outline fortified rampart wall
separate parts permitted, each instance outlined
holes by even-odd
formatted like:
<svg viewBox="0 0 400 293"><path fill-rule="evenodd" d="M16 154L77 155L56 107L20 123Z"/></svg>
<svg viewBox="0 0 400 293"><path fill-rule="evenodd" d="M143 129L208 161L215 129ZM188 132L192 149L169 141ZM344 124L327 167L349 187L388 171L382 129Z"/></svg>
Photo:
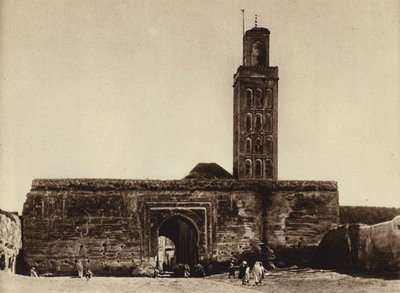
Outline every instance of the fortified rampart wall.
<svg viewBox="0 0 400 293"><path fill-rule="evenodd" d="M305 248L316 248L326 231L338 225L338 196L336 182L294 181L178 180L172 181L144 180L79 179L49 180L34 180L23 209L24 227L23 239L25 259L30 267L35 266L39 273L51 273L63 275L75 273L74 260L79 259L98 275L129 275L133 268L155 256L157 252L157 238L160 226L166 219L178 215L187 219L195 226L198 233L198 260L207 267L216 269L220 265L224 265L233 258L238 260L265 256L269 247L275 250L280 261L286 262L283 252L294 251Z"/></svg>

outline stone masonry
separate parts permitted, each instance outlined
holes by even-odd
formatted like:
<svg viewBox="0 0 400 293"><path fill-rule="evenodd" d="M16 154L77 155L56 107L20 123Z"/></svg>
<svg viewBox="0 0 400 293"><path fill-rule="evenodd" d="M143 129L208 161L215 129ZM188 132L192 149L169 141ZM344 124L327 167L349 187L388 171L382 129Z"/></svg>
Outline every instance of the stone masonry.
<svg viewBox="0 0 400 293"><path fill-rule="evenodd" d="M25 258L29 266L35 266L40 273L51 272L57 274L72 274L74 270L74 259L84 260L96 274L113 275L127 275L138 265L156 255L158 231L164 219L180 214L192 222L198 232L198 261L211 269L225 264L233 258L239 260L250 254L255 254L261 257L265 254L267 243L272 249L289 248L297 250L300 242L302 247L316 247L326 231L338 224L338 199L336 182L298 181L275 181L241 182L233 180L211 180L207 181L189 180L164 181L128 180L71 179L63 180L34 180L23 209Z"/></svg>

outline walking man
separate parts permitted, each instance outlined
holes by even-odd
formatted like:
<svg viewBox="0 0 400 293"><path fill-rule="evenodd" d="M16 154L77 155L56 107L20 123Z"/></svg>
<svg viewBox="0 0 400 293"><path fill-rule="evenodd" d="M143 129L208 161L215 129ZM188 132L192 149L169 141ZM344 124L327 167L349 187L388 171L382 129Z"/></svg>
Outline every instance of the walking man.
<svg viewBox="0 0 400 293"><path fill-rule="evenodd" d="M81 261L79 260L75 260L76 270L77 268L78 274L78 278L82 278L83 276L83 265Z"/></svg>
<svg viewBox="0 0 400 293"><path fill-rule="evenodd" d="M231 276L234 278L235 278L235 267L233 261L231 261L230 264L229 269L229 273L228 277L230 280Z"/></svg>

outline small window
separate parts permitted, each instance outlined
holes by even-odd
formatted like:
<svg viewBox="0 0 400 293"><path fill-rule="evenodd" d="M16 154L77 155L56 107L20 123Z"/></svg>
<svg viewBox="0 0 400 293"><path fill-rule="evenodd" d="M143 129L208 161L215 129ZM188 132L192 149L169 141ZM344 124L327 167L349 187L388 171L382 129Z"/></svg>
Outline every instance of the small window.
<svg viewBox="0 0 400 293"><path fill-rule="evenodd" d="M256 114L255 125L255 130L257 131L261 131L262 127L262 118L261 114Z"/></svg>
<svg viewBox="0 0 400 293"><path fill-rule="evenodd" d="M255 143L255 152L261 154L263 153L263 145L262 141L260 137L257 137Z"/></svg>
<svg viewBox="0 0 400 293"><path fill-rule="evenodd" d="M264 106L264 97L261 89L257 89L256 94L256 106L259 108L263 108Z"/></svg>
<svg viewBox="0 0 400 293"><path fill-rule="evenodd" d="M272 157L273 153L273 144L272 139L268 138L267 137L266 144L266 152L269 157Z"/></svg>
<svg viewBox="0 0 400 293"><path fill-rule="evenodd" d="M251 132L252 128L252 116L249 112L246 116L245 127L246 125L246 130L247 132Z"/></svg>
<svg viewBox="0 0 400 293"><path fill-rule="evenodd" d="M253 94L251 89L246 89L246 106L247 108L251 108L253 105Z"/></svg>
<svg viewBox="0 0 400 293"><path fill-rule="evenodd" d="M267 132L271 133L273 128L272 121L272 115L268 114L267 114L265 118L266 118L265 124L265 128L266 132Z"/></svg>
<svg viewBox="0 0 400 293"><path fill-rule="evenodd" d="M255 163L255 176L257 177L261 177L262 175L262 161L260 160L256 160Z"/></svg>
<svg viewBox="0 0 400 293"><path fill-rule="evenodd" d="M267 108L270 109L272 109L273 105L273 93L271 89L267 89L266 94L266 103L265 103Z"/></svg>
<svg viewBox="0 0 400 293"><path fill-rule="evenodd" d="M250 154L252 151L252 145L251 138L247 138L246 141L246 153Z"/></svg>
<svg viewBox="0 0 400 293"><path fill-rule="evenodd" d="M266 160L265 165L265 170L267 179L268 178L272 178L273 176L273 167L272 160Z"/></svg>
<svg viewBox="0 0 400 293"><path fill-rule="evenodd" d="M245 162L245 167L246 177L251 177L252 175L252 163L250 159L247 159Z"/></svg>

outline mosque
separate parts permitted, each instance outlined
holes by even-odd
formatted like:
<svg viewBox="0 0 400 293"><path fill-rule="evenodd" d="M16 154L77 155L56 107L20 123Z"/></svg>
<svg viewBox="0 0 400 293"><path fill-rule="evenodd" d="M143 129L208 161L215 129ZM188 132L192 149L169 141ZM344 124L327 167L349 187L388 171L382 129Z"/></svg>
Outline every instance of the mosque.
<svg viewBox="0 0 400 293"><path fill-rule="evenodd" d="M274 251L275 262L279 265L307 265L312 261L316 248L328 230L337 227L339 220L339 208L337 183L333 181L294 181L278 180L278 67L270 66L269 53L270 32L267 28L255 27L245 32L243 39L243 64L239 66L233 80L233 172L231 173L214 163L198 163L183 180L64 179L34 179L23 209L23 252L27 267L35 267L39 273L49 272L58 275L69 275L75 272L74 260L80 260L97 275L130 275L135 268L151 260L172 264L188 264L192 266L200 262L210 273L225 268L232 259L236 261L257 259L264 260Z"/></svg>

